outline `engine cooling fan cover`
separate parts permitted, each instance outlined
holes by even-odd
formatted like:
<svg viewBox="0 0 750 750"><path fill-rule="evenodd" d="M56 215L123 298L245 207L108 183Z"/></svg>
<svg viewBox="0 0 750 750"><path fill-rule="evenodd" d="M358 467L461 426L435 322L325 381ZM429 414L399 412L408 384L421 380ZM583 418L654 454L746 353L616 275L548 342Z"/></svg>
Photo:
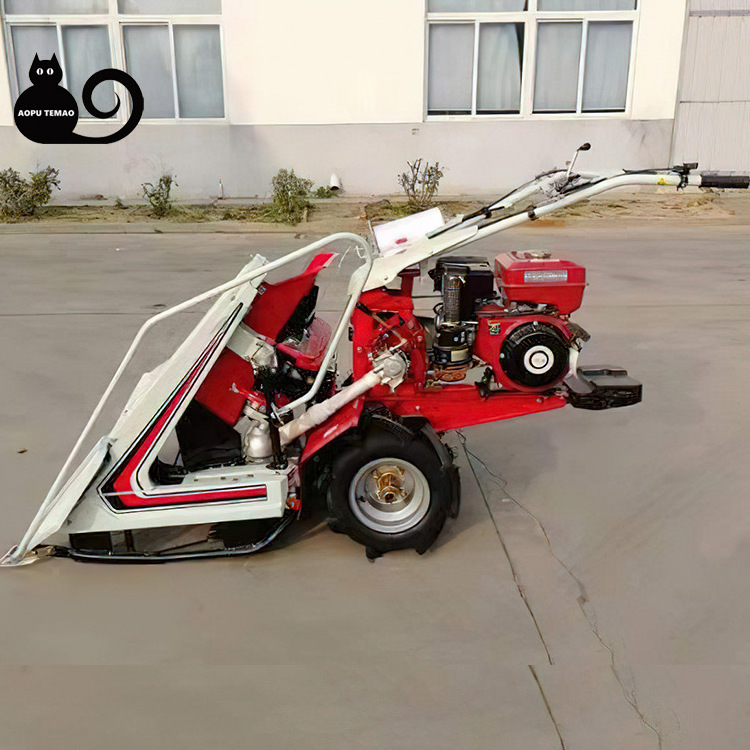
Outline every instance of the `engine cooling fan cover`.
<svg viewBox="0 0 750 750"><path fill-rule="evenodd" d="M500 363L503 371L510 380L525 387L536 388L550 386L560 380L564 373L568 364L569 354L568 347L560 333L553 327L543 323L533 322L521 326L512 331L503 343L500 355Z"/></svg>

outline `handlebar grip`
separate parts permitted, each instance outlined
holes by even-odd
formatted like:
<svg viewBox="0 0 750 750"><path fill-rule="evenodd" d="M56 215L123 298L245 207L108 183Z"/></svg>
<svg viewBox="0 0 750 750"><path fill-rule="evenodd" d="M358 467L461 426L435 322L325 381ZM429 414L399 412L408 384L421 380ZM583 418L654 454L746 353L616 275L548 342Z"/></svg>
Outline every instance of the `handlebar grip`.
<svg viewBox="0 0 750 750"><path fill-rule="evenodd" d="M730 189L748 189L750 186L750 175L736 175L702 174L701 188L707 188Z"/></svg>

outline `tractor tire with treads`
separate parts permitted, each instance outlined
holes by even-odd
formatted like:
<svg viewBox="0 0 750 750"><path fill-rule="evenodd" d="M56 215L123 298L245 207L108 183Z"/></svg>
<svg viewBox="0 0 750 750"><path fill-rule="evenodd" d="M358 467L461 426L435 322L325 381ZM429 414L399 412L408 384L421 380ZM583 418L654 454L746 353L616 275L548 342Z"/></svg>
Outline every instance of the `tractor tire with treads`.
<svg viewBox="0 0 750 750"><path fill-rule="evenodd" d="M455 517L458 510L459 491L458 476L448 451L428 424L415 423L410 425L384 418L369 420L361 432L350 433L338 440L332 462L332 478L327 491L329 525L334 531L345 534L366 547L368 556L372 559L392 550L413 549L422 554L430 548L442 530L447 516Z"/></svg>

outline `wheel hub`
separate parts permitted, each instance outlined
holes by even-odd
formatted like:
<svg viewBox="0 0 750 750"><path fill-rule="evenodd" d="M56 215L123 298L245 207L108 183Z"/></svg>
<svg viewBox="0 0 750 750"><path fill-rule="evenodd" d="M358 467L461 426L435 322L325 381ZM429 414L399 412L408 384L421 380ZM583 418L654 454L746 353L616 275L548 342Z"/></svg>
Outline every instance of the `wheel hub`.
<svg viewBox="0 0 750 750"><path fill-rule="evenodd" d="M382 533L399 533L414 527L425 517L430 504L430 492L429 485L423 473L411 463L400 458L390 457L377 459L361 467L352 480L350 492L350 507L357 519L370 529Z"/></svg>
<svg viewBox="0 0 750 750"><path fill-rule="evenodd" d="M404 469L396 466L383 466L374 470L371 475L374 481L377 500L382 503L389 504L402 500L407 496L403 484L405 473Z"/></svg>

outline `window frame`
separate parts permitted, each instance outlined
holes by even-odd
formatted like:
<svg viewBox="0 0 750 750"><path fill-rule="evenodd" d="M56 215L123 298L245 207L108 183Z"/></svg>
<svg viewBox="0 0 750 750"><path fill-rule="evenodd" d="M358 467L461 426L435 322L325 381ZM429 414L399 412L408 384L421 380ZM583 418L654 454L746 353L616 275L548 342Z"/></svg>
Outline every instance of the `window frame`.
<svg viewBox="0 0 750 750"><path fill-rule="evenodd" d="M521 94L519 98L519 112L497 113L482 114L477 112L479 65L480 28L482 24L494 24L517 25L521 22L510 20L504 20L500 21L474 18L461 20L435 20L427 24L426 49L427 55L425 69L425 117L434 118L458 118L485 119L491 117L519 117L523 111L523 98L526 74L526 61L528 38L528 25L522 22L523 31L523 52L521 76ZM459 25L473 26L474 31L473 50L471 113L457 114L430 114L428 110L429 66L429 31L431 26L438 25ZM519 14L473 14L479 15L502 16Z"/></svg>
<svg viewBox="0 0 750 750"><path fill-rule="evenodd" d="M527 9L522 11L492 12L469 11L465 12L429 12L429 0L425 0L424 72L423 95L423 121L498 121L521 120L598 119L630 119L632 115L632 103L640 23L641 2L636 2L635 10L538 11L538 0L528 0ZM520 113L502 114L476 114L476 105L478 65L477 48L479 35L476 26L482 23L524 23L523 68L521 72L521 94ZM475 39L472 100L472 114L430 114L428 96L430 51L429 46L430 26L435 23L469 23L475 23ZM539 24L545 22L578 22L583 23L576 112L534 112L534 101ZM632 23L632 33L625 109L616 111L583 112L582 108L589 23L598 21L605 22L619 21Z"/></svg>
<svg viewBox="0 0 750 750"><path fill-rule="evenodd" d="M109 34L111 62L113 67L126 71L124 39L124 26L147 25L168 25L175 117L141 118L141 124L224 124L228 122L227 78L223 14L173 14L165 15L123 14L119 12L117 0L108 0L110 11L106 14L38 14L28 15L16 14L6 15L4 0L0 0L11 96L15 99L19 95L15 53L12 36L12 28L18 26L55 26L63 73L62 85L67 87L67 71L63 41L62 26L107 26ZM177 84L177 76L173 27L177 25L205 25L218 26L219 32L224 111L223 117L180 117ZM130 98L120 83L114 83L115 91L119 96L122 104L114 117L103 120L91 117L80 117L81 124L104 126L114 123L124 123L130 115Z"/></svg>

